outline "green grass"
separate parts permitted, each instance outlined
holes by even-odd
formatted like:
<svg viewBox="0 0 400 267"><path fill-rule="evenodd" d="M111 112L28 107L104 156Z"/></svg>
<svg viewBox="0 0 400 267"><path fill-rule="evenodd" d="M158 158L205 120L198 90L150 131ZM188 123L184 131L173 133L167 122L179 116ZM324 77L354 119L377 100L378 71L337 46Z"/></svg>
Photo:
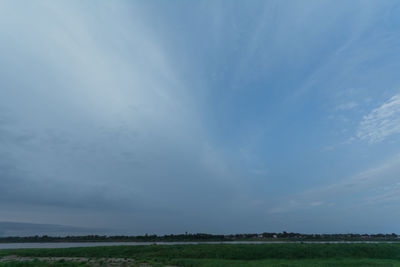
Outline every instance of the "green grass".
<svg viewBox="0 0 400 267"><path fill-rule="evenodd" d="M378 266L391 267L400 266L400 262L393 260L369 259L310 259L296 260L278 259L256 260L249 261L237 260L204 259L177 259L171 260L166 264L171 264L180 266L193 267L261 267L266 266L289 267L291 266L296 267L325 267L358 266L362 267L367 266ZM5 263L0 263L0 267L78 267L89 266L82 263L72 263L64 262L48 263L36 261L34 262L27 262L23 263L19 262ZM164 265L160 263L156 265Z"/></svg>
<svg viewBox="0 0 400 267"><path fill-rule="evenodd" d="M249 245L215 244L210 245L204 244L202 245L159 245L137 246L121 246L99 247L75 248L51 249L29 249L7 250L0 250L0 256L10 255L14 255L36 257L42 256L65 257L109 257L152 258L170 259L175 258L185 258L200 259L204 258L219 259L244 260L275 259L302 259L325 258L360 258L383 259L391 259L400 260L400 244L253 244Z"/></svg>
<svg viewBox="0 0 400 267"><path fill-rule="evenodd" d="M139 262L149 262L156 265L162 265L166 264L184 266L303 266L400 266L400 244L250 244L243 245L223 244L203 244L201 245L176 245L122 246L100 247L53 249L34 249L0 250L0 257L8 255L15 255L29 257L76 257L99 258L106 257L133 258ZM31 264L45 264L43 263L26 263L27 265L0 265L0 267L7 266L78 266L80 265L28 265Z"/></svg>
<svg viewBox="0 0 400 267"><path fill-rule="evenodd" d="M324 267L355 266L383 266L387 267L392 266L400 266L400 262L394 260L360 259L310 259L296 260L278 259L256 260L251 261L229 260L203 259L178 259L168 262L171 264L188 267L199 267L197 266L206 267L253 267L272 266L287 267L291 266L296 267L300 266L303 267Z"/></svg>
<svg viewBox="0 0 400 267"><path fill-rule="evenodd" d="M0 263L0 267L83 267L88 265L82 263L64 262L59 262L49 263L41 261L34 261L32 262L14 262L4 263Z"/></svg>

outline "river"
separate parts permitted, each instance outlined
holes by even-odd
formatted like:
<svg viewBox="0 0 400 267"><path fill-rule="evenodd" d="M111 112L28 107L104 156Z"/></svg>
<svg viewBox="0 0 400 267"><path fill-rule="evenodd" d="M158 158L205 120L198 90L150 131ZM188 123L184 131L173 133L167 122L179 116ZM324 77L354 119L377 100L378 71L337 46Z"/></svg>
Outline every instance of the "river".
<svg viewBox="0 0 400 267"><path fill-rule="evenodd" d="M130 246L153 245L186 245L209 244L271 244L294 243L329 243L333 244L342 243L398 243L400 242L384 241L321 241L302 241L304 242L296 241L230 241L226 242L69 242L29 243L0 243L0 249L11 249L34 248L62 248L85 247L114 246Z"/></svg>

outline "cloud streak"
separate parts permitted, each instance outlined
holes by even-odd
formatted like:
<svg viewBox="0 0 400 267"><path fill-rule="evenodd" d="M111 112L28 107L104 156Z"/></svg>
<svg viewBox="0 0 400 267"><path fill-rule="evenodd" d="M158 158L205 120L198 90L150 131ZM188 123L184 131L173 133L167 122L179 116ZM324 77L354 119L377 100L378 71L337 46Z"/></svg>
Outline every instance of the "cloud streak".
<svg viewBox="0 0 400 267"><path fill-rule="evenodd" d="M322 208L334 207L338 209L344 209L352 207L356 207L360 209L367 209L371 205L377 206L382 202L393 200L400 200L392 197L399 191L399 179L398 174L400 170L400 155L396 155L386 160L376 167L366 170L335 183L314 188L291 197L290 200L285 201L280 205L276 206L270 210L271 214L287 213L296 212L303 210L309 210L317 207Z"/></svg>
<svg viewBox="0 0 400 267"><path fill-rule="evenodd" d="M383 141L391 136L396 135L400 133L400 95L398 94L392 97L379 107L371 111L369 115L365 116L360 124L360 126L357 133L357 137L361 139L370 143L377 143Z"/></svg>

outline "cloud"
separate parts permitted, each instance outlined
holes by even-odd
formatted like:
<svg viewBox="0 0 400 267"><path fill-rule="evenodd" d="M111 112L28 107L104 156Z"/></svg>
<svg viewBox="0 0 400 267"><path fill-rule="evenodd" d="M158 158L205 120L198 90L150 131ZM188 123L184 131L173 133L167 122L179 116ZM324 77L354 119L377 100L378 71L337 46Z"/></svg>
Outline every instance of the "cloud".
<svg viewBox="0 0 400 267"><path fill-rule="evenodd" d="M314 188L296 195L292 195L289 200L284 201L280 204L275 206L270 209L270 214L287 214L304 210L311 210L315 208L325 208L335 206L336 212L340 213L340 210L351 208L367 209L372 205L377 206L382 202L392 201L392 204L397 203L400 199L396 196L400 189L398 173L400 172L400 153L390 158L373 168L370 168L355 175L345 178L338 182Z"/></svg>
<svg viewBox="0 0 400 267"><path fill-rule="evenodd" d="M351 115L340 111L365 110L362 99L368 97L375 99L379 92L367 88L383 82L383 88L393 88L390 83L397 80L398 49L396 35L390 34L390 38L381 38L381 17L393 22L394 16L383 16L391 5L360 1L339 4L335 1L296 3L254 1L245 5L227 1L200 1L193 3L153 1L54 1L40 0L34 3L19 1L0 1L0 76L0 219L5 220L104 226L131 229L133 233L195 231L225 232L230 231L263 231L272 224L269 215L260 216L265 207L283 211L304 208L309 211L331 207L337 201L330 191L345 195L361 181L339 183L299 196L290 194L307 191L320 174L332 177L338 171L342 157L339 149L328 151L332 158L325 159L326 152L315 152L335 128L334 121L325 124L324 107L337 106L337 118L348 121L345 128L350 130ZM352 93L330 103L338 90L361 87L360 94ZM360 137L368 141L373 124L366 118L367 123L360 127ZM396 125L385 122L376 126L391 130ZM379 112L371 117L385 117ZM395 122L395 115L387 117ZM287 199L279 199L287 193Z"/></svg>
<svg viewBox="0 0 400 267"><path fill-rule="evenodd" d="M336 109L341 110L350 110L355 108L358 107L358 103L351 101L353 102L344 103L338 106Z"/></svg>
<svg viewBox="0 0 400 267"><path fill-rule="evenodd" d="M180 231L183 225L175 223L178 218L192 222L191 229L205 229L200 222L224 212L226 219L236 216L231 205L240 201L235 192L243 191L237 169L232 163L232 157L215 143L208 127L203 124L192 86L193 80L188 80L174 67L177 56L163 47L168 41L155 33L148 18L141 12L140 5L124 2L91 4L65 1L55 4L49 1L41 1L39 5L15 6L9 2L2 2L1 12L10 12L11 16L0 16L0 28L5 34L0 39L5 56L0 64L0 68L5 78L1 80L0 117L0 204L1 208L0 217L27 221L60 223L56 218L65 217L64 223L74 225L88 225L91 219L81 215L83 211L97 215L99 227L110 226L129 229L135 233L151 232L163 233Z"/></svg>
<svg viewBox="0 0 400 267"><path fill-rule="evenodd" d="M376 143L381 142L393 135L396 135L400 133L400 93L392 97L379 107L371 111L369 115L365 116L360 124L357 134L357 137L361 139L370 143Z"/></svg>

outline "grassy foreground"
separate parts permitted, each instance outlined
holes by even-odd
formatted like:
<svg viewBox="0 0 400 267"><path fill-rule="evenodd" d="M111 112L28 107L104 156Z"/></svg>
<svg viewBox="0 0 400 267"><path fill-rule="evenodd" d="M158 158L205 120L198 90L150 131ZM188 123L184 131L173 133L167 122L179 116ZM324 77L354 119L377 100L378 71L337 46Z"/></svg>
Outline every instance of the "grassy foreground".
<svg viewBox="0 0 400 267"><path fill-rule="evenodd" d="M359 259L324 259L302 260L281 260L275 259L251 261L223 260L208 259L198 260L200 259L193 260L189 260L177 260L167 263L168 265L160 263L150 263L150 265L139 263L133 266L189 266L216 267L226 267L230 266L235 267L261 267L265 266L288 267L333 267L348 266L346 267L354 266L358 267L371 266L393 267L400 266L399 262L394 260ZM51 263L37 261L33 262L22 262L0 263L0 267L81 267L92 266L82 263L61 262ZM98 266L108 266L106 264ZM121 266L127 266L126 264Z"/></svg>
<svg viewBox="0 0 400 267"><path fill-rule="evenodd" d="M125 246L55 249L34 249L0 250L0 257L15 255L23 257L75 257L98 258L133 258L138 263L146 262L154 266L174 265L179 266L400 266L400 244L266 244L234 245L230 244L212 245L182 245L164 246L160 245L140 246ZM0 266L87 266L81 263L59 262L49 264L36 261L28 263L1 263Z"/></svg>

